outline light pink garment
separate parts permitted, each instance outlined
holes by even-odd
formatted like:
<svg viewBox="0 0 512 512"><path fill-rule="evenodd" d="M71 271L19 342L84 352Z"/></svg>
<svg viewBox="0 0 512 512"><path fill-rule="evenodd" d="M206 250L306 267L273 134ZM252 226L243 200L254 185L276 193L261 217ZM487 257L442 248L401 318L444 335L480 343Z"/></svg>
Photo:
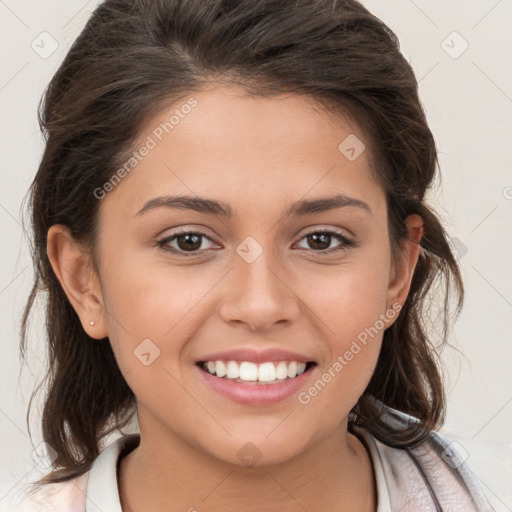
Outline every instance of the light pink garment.
<svg viewBox="0 0 512 512"><path fill-rule="evenodd" d="M89 472L88 472L70 481L61 483L48 485L41 488L31 496L27 494L23 502L19 504L15 510L17 512L84 512L86 499L87 487Z"/></svg>

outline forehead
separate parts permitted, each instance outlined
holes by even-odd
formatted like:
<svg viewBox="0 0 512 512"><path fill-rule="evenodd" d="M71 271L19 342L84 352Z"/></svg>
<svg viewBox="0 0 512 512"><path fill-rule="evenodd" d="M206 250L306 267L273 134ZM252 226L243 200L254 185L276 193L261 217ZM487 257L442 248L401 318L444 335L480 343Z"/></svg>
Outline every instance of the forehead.
<svg viewBox="0 0 512 512"><path fill-rule="evenodd" d="M360 127L347 116L336 115L308 96L293 94L282 94L268 97L250 96L241 88L216 85L193 93L161 111L145 124L133 151L143 154L125 179L106 198L126 202L135 207L154 196L170 193L217 197L233 202L262 200L266 202L289 200L335 192L368 197L381 192L370 171L369 145Z"/></svg>

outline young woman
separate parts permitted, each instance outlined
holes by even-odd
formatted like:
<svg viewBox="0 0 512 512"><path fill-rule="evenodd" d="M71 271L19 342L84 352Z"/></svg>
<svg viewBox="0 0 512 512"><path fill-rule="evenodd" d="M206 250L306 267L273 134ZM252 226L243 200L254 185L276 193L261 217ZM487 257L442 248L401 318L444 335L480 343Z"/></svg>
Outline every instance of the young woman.
<svg viewBox="0 0 512 512"><path fill-rule="evenodd" d="M430 299L445 286L441 323L445 341L451 323L451 290L459 312L463 296L463 283L440 220L424 200L437 168L436 146L419 99L416 79L392 31L355 0L106 0L97 8L48 86L39 119L47 140L44 155L30 192L36 279L23 319L23 353L29 314L38 290L46 291L49 368L41 431L52 457L52 469L28 494L22 509L99 512L204 511L483 511L492 509L460 455L436 431L444 422L445 400L435 341L427 330ZM135 415L140 431L126 435L123 429ZM106 435L118 432L122 435L105 447Z"/></svg>

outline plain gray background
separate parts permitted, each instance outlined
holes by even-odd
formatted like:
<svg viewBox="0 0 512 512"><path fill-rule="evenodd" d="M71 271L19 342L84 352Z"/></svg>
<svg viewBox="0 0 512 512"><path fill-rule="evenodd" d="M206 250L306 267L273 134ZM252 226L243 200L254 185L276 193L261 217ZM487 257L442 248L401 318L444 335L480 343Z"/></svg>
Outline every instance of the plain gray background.
<svg viewBox="0 0 512 512"><path fill-rule="evenodd" d="M443 217L462 266L467 292L465 307L449 341L465 355L449 347L442 354L447 369L448 417L443 431L468 458L467 462L498 510L512 511L512 334L512 0L451 1L399 0L392 2L365 0L363 4L391 27L399 37L403 52L415 70L428 120L438 144L442 179L430 195L430 203ZM36 109L44 88L97 3L93 0L0 0L0 45L3 59L0 74L0 137L2 164L0 175L0 214L1 246L0 303L2 356L0 360L0 433L0 510L4 510L24 481L44 470L28 437L25 418L28 401L34 385L41 375L45 351L41 307L33 317L30 340L31 363L21 373L18 353L20 317L32 280L31 261L21 223L20 204L36 171L44 147L36 119ZM31 422L36 448L41 441L36 409Z"/></svg>

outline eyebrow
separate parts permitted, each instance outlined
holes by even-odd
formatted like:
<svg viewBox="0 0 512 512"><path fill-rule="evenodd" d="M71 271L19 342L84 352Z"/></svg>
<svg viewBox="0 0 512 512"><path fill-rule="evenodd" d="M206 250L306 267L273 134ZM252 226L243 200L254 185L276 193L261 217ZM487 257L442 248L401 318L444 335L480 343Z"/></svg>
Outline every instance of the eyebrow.
<svg viewBox="0 0 512 512"><path fill-rule="evenodd" d="M236 214L229 204L215 200L193 196L161 196L152 199L146 202L136 215L142 215L151 210L162 207L196 211L202 213L216 215L227 218L233 218ZM372 211L369 205L365 202L359 199L347 196L343 194L339 194L334 196L310 200L301 200L291 205L284 214L286 216L294 215L299 216L323 212L338 208L351 206L359 208L372 215Z"/></svg>

